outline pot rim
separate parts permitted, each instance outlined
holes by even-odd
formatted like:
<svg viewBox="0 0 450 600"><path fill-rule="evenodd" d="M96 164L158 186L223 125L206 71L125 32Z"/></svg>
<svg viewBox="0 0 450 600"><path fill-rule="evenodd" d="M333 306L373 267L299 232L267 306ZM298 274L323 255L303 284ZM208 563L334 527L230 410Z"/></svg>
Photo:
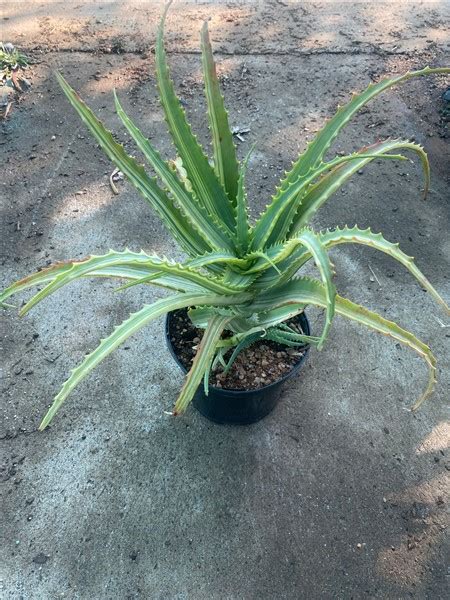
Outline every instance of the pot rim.
<svg viewBox="0 0 450 600"><path fill-rule="evenodd" d="M227 388L217 387L210 384L209 389L219 392L224 392L234 394L240 394L244 395L262 391L269 390L274 387L278 386L297 372L306 359L311 346L308 344L302 347L304 351L298 362L285 374L280 378L273 382L264 386L257 388L250 389L234 388ZM169 333L170 320L172 314L177 312L183 309L176 309L178 310L167 312L165 319L165 330L166 342L170 352L175 361L184 373L186 375L188 371L179 359L172 344ZM303 317L306 325L305 335L310 335L310 328L309 321L304 311L295 316Z"/></svg>

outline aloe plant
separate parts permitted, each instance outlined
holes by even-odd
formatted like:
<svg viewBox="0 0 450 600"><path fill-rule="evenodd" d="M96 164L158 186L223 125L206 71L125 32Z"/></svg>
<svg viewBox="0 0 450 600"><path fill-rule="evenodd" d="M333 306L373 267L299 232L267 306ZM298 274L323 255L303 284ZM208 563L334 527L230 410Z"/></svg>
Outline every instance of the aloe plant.
<svg viewBox="0 0 450 600"><path fill-rule="evenodd" d="M177 153L176 160L166 162L126 113L115 95L117 114L147 161L154 175L150 175L138 161L128 154L59 73L57 78L66 96L105 153L148 202L188 257L182 263L150 254L126 250L57 264L10 285L0 297L2 304L11 295L35 286L44 286L19 311L22 316L39 302L71 281L89 277L111 277L129 281L123 288L133 285L154 285L171 290L172 294L140 309L121 324L73 370L42 421L40 429L44 429L78 383L123 342L151 321L171 311L187 307L193 324L205 330L194 360L175 405L174 416L185 410L203 379L206 388L211 367L233 350L227 369L240 351L263 336L287 346L315 345L320 350L326 341L335 313L339 314L386 335L416 351L428 363L429 375L427 387L413 406L414 410L431 394L435 383L436 361L429 347L395 323L338 295L333 280L333 269L328 250L339 244L362 244L383 252L402 264L449 314L448 306L410 257L381 235L355 226L316 232L309 224L313 215L355 172L374 160L408 160L403 152L414 152L422 163L425 179L425 196L429 185L430 172L427 156L423 148L415 143L398 139L381 141L348 155L325 160L325 155L340 132L358 110L385 90L414 78L435 73L450 73L450 68L426 68L371 84L361 93L354 95L323 127L285 175L265 210L252 226L249 221L245 184L248 157L239 165L220 89L206 23L201 32L202 61L209 121L212 138L213 158L211 163L191 130L170 78L163 38L166 8L158 30L156 49L157 84L166 121ZM325 325L318 336L301 335L285 323L310 305L325 308ZM318 268L320 279L301 276L298 271L312 259Z"/></svg>

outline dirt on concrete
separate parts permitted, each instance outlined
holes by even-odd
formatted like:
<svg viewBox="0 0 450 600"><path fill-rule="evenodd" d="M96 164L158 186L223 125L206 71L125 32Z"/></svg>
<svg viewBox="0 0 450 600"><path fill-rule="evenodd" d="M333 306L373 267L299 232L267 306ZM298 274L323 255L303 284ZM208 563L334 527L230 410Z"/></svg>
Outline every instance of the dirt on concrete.
<svg viewBox="0 0 450 600"><path fill-rule="evenodd" d="M72 394L48 430L37 433L39 421L71 368L129 313L161 294L138 286L116 294L116 282L87 280L62 289L20 321L15 310L2 315L2 558L2 594L9 599L193 599L402 598L437 599L447 597L446 537L450 461L448 451L449 328L445 316L409 275L387 257L357 246L333 250L338 292L398 322L430 344L438 360L438 383L434 395L418 414L407 410L425 384L426 371L420 360L396 344L337 318L325 350L312 353L301 377L286 388L283 401L268 418L247 428L213 425L192 410L175 420L168 415L183 380L164 345L163 321L153 323L114 353ZM32 57L31 90L19 98L1 126L2 286L55 261L128 248L182 256L149 208L127 183L118 182L119 195L114 195L108 181L113 168L87 133L56 84L53 71L58 68L132 153L136 152L113 110L112 91L115 87L125 107L167 157L174 157L155 90L153 46L161 2L3 2L1 36ZM236 140L240 159L257 142L249 167L249 194L253 217L266 205L279 178L328 116L354 92L383 76L426 65L449 64L448 2L310 2L177 2L170 11L167 40L173 75L191 121L204 146L209 148L198 51L198 31L204 18L211 17L210 29L232 126L249 131ZM426 202L421 201L421 170L416 163L374 163L352 179L315 217L316 228L356 223L380 231L411 255L441 293L449 299L449 135L441 95L450 83L444 76L412 81L374 101L345 130L333 150L348 151L390 136L412 139L425 146L432 167L432 189ZM317 330L323 316L310 310L312 325ZM20 307L27 294L13 299Z"/></svg>

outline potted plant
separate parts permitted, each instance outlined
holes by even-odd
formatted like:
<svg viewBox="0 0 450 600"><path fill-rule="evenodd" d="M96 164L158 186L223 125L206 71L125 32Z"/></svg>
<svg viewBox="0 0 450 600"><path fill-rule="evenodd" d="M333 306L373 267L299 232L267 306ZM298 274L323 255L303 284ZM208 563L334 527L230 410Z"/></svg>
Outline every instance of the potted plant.
<svg viewBox="0 0 450 600"><path fill-rule="evenodd" d="M59 73L57 78L68 99L108 157L145 198L188 257L181 263L143 252L121 251L57 264L10 285L0 297L2 303L13 294L35 286L44 286L20 309L22 315L59 288L78 278L109 276L129 281L126 285L156 285L174 292L139 310L121 324L73 370L39 426L44 429L78 383L123 342L154 319L167 314L166 330L171 352L188 372L172 414L181 414L192 400L205 415L222 422L253 422L273 408L281 381L297 370L310 346L323 348L336 312L414 349L429 365L428 386L412 407L416 409L432 392L435 381L435 359L429 347L398 325L337 294L328 250L339 244L354 243L370 246L396 259L449 312L447 304L410 258L380 234L354 227L315 232L309 224L312 216L349 177L375 159L407 160L403 152L414 152L421 161L425 176L425 196L429 185L429 162L421 145L399 139L380 141L351 154L325 161L324 156L341 130L359 109L385 90L412 78L435 73L450 73L450 68L427 68L380 81L354 96L328 121L293 164L266 208L253 225L249 223L245 186L245 175L249 154L239 166L217 78L207 26L201 32L203 74L213 146L213 159L210 163L192 132L170 78L163 41L163 31L166 9L159 28L156 47L156 67L159 92L168 127L178 154L174 161L165 161L125 112L115 94L116 111L156 176L151 176L114 138ZM236 384L226 384L241 352L250 349L260 357L269 352L268 373L253 379L250 389L236 390ZM304 311L309 304L325 309L324 329L312 336ZM312 259L319 270L320 279L301 276L298 271ZM246 381L245 364L240 366L239 377ZM273 368L282 362L285 370Z"/></svg>

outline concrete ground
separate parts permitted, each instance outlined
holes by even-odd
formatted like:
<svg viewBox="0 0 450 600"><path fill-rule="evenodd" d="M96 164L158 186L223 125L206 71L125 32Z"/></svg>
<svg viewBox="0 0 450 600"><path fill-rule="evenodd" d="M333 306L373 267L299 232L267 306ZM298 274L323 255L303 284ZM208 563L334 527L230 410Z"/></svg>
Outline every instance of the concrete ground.
<svg viewBox="0 0 450 600"><path fill-rule="evenodd" d="M425 384L427 372L420 359L390 341L337 318L326 350L312 353L301 375L286 388L282 402L268 418L250 427L214 426L191 409L180 419L167 416L183 380L164 345L162 322L155 322L124 345L72 394L48 431L37 433L38 422L71 368L130 312L160 293L136 287L115 295L113 282L83 282L61 290L20 321L14 310L2 316L3 365L2 474L2 597L10 599L313 599L318 598L437 599L447 597L445 528L448 523L449 428L446 409L449 385L448 319L406 272L386 257L355 246L333 252L339 292L399 322L432 346L438 360L439 378L434 397L415 415L407 410ZM89 137L57 86L52 70L58 67L115 132L132 148L113 111L112 88L116 88L126 107L167 156L173 155L155 92L153 45L161 2L31 2L2 3L1 39L13 42L32 57L31 90L18 100L1 126L3 285L57 260L128 247L180 255L153 214L127 183L115 197L107 183L112 167ZM323 2L176 2L169 15L167 40L174 77L200 139L207 139L198 50L198 31L204 18L211 16L211 30L232 125L250 129L237 144L240 157L257 141L249 171L250 197L255 212L264 206L283 171L336 106L371 80L417 66L449 64L448 2ZM408 83L371 103L347 129L334 148L347 151L388 136L414 139L426 147L432 167L432 190L426 203L420 199L421 176L418 164L382 162L355 176L315 218L316 228L357 223L382 232L411 255L445 297L450 298L448 127L443 120L441 94L450 81L436 77ZM317 328L321 315L309 312Z"/></svg>

